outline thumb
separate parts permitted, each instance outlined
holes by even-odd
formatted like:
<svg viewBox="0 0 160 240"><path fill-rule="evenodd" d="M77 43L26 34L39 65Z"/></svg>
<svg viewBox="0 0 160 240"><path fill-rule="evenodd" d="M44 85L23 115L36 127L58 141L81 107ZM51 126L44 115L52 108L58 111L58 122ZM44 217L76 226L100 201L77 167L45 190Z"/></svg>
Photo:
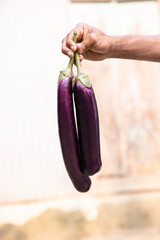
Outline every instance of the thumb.
<svg viewBox="0 0 160 240"><path fill-rule="evenodd" d="M92 44L91 38L89 36L80 43L78 43L76 44L78 53L81 54L85 53L91 46Z"/></svg>

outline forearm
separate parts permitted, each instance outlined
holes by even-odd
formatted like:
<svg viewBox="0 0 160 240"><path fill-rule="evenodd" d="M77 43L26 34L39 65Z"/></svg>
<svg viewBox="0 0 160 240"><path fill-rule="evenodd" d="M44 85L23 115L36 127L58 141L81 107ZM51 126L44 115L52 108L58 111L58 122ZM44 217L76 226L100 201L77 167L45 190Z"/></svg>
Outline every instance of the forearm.
<svg viewBox="0 0 160 240"><path fill-rule="evenodd" d="M120 58L125 59L142 60L149 61L160 62L160 35L154 36L134 36L129 36L111 37L109 55L110 58Z"/></svg>

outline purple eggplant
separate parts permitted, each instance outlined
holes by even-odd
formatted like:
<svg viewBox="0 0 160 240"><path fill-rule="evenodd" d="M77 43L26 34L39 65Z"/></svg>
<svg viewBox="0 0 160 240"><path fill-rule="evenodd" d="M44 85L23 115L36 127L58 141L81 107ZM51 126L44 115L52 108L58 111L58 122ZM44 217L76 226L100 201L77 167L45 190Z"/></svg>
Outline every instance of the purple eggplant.
<svg viewBox="0 0 160 240"><path fill-rule="evenodd" d="M79 57L77 53L76 59L76 63L78 70L78 74L76 78L75 77L74 91L74 95L76 112L78 131L79 145L80 149L81 165L81 169L84 173L88 175L92 175L99 171L101 167L102 163L101 162L100 145L99 128L99 122L97 105L95 95L89 78L87 74L81 73L81 69L79 61Z"/></svg>
<svg viewBox="0 0 160 240"><path fill-rule="evenodd" d="M80 166L80 158L78 142L76 127L74 113L73 102L72 85L72 81L73 77L71 73L71 67L73 63L73 59L72 58L72 63L70 62L68 66L68 68L63 71L60 72L60 75L58 85L58 121L59 135L62 153L66 169L73 184L77 190L81 192L85 192L89 190L91 185L91 181L89 177L81 171Z"/></svg>

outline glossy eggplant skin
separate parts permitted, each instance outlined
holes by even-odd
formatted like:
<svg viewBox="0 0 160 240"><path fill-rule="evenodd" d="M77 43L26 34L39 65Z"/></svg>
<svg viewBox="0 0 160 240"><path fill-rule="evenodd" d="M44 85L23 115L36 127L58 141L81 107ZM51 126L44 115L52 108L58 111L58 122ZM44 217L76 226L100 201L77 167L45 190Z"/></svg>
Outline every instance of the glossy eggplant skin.
<svg viewBox="0 0 160 240"><path fill-rule="evenodd" d="M99 126L99 121L97 105L94 92L92 87L87 87L80 83L81 82L76 81L74 87L74 95L77 121L79 140L80 151L81 157L81 168L84 173L88 175L92 175L99 171L101 167L102 163L101 162L100 145Z"/></svg>
<svg viewBox="0 0 160 240"><path fill-rule="evenodd" d="M59 82L58 85L58 120L59 136L61 145L62 153L66 169L73 184L78 191L82 192L86 192L90 189L91 183L91 181L89 177L85 174L81 172L80 167L80 159L79 152L77 135L75 122L73 105L72 90L72 78L73 77L69 76Z"/></svg>

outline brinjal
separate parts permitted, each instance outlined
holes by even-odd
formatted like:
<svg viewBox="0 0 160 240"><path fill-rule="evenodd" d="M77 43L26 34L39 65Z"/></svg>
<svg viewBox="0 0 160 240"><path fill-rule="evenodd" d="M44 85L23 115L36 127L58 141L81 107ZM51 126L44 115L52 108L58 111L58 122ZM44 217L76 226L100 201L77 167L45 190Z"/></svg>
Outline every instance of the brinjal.
<svg viewBox="0 0 160 240"><path fill-rule="evenodd" d="M68 67L68 68L60 72L60 74L58 84L58 121L59 135L62 153L66 169L73 184L77 190L81 192L85 192L88 191L91 185L91 181L89 177L84 173L81 171L80 166L80 157L78 141L76 127L75 119L74 115L73 100L72 84L73 76L71 71L73 63L74 57L70 60Z"/></svg>
<svg viewBox="0 0 160 240"><path fill-rule="evenodd" d="M93 88L90 80L87 74L82 73L78 53L75 53L76 62L78 73L75 79L74 90L74 94L76 113L77 122L78 130L79 145L80 149L81 164L81 168L84 173L88 175L92 175L99 171L102 165L101 160L100 147L99 124L98 112L96 100Z"/></svg>

